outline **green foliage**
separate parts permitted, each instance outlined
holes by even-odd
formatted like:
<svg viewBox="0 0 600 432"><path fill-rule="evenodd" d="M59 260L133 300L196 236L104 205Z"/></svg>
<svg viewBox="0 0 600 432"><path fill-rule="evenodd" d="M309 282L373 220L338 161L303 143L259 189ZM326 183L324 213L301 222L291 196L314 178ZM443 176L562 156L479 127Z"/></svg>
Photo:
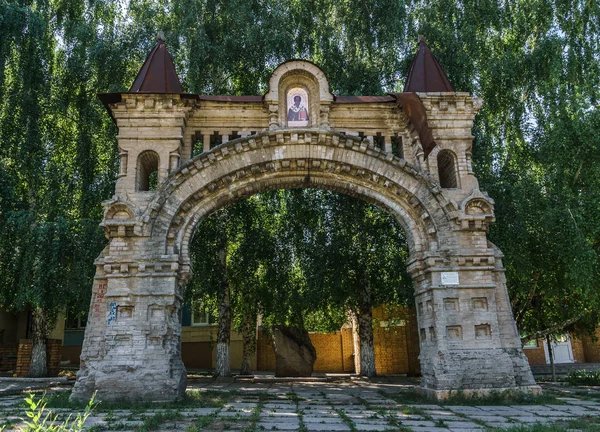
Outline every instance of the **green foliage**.
<svg viewBox="0 0 600 432"><path fill-rule="evenodd" d="M25 427L21 430L29 432L76 432L84 430L84 424L94 408L94 397L89 401L83 413L79 413L73 420L71 414L63 421L58 421L58 415L46 410L46 404L43 397L36 401L34 394L30 394L25 400L29 408L26 414L29 420L24 421Z"/></svg>
<svg viewBox="0 0 600 432"><path fill-rule="evenodd" d="M355 307L357 293L365 283L370 284L373 295L371 300L374 305L385 303L406 305L412 298L412 285L405 269L405 260L408 254L403 230L387 213L358 199L322 190L289 190L263 193L219 211L202 221L190 246L194 275L186 288L186 296L204 299L205 303L215 304L216 289L226 276L234 294L233 307L236 327L240 328L243 312L261 313L265 325L283 324L297 326L316 331L337 331L346 320L346 312L349 307ZM219 269L218 254L223 247L227 248L227 276Z"/></svg>
<svg viewBox="0 0 600 432"><path fill-rule="evenodd" d="M575 370L576 371L571 371L567 377L568 382L573 385L585 385L600 386L600 371Z"/></svg>
<svg viewBox="0 0 600 432"><path fill-rule="evenodd" d="M159 31L164 31L185 91L214 94L262 94L266 89L269 75L280 62L293 58L308 59L323 67L335 94L378 94L401 89L413 55L418 33L423 33L456 90L473 92L485 101L474 127L473 166L481 185L496 202L497 222L491 226L490 238L504 253L508 284L518 326L525 336L544 329L555 335L565 330L588 331L599 324L600 183L600 122L598 77L600 73L600 5L596 2L510 0L414 2L385 0L374 2L216 0L70 1L10 1L0 1L0 282L0 307L18 310L41 305L52 318L66 303L76 310L85 309L89 299L94 260L105 243L97 226L102 216L101 202L112 195L117 171L116 129L95 95L100 92L127 91ZM274 289L271 304L281 306L278 320L288 315L283 306L294 300L308 304L320 323L338 321L337 309L317 307L308 293L334 283L328 300L340 306L343 296L336 295L343 284L351 287L359 266L345 274L343 266L333 269L341 280L322 270L330 264L318 261L307 245L315 244L335 222L313 218L314 232L303 250L298 243L292 247L304 253L291 259L290 238L269 243L265 251L252 251L252 242L239 239L240 253L231 255L232 268L241 268L244 248L248 248L248 272L231 275L247 292ZM387 229L366 213L357 217L331 241L352 240L366 246L374 241L370 233ZM368 270L366 255L336 249L330 243L329 251ZM280 219L265 224L274 228L254 228L254 235L272 236L288 222ZM349 226L370 226L364 234L353 237ZM404 284L407 279L391 273L381 279ZM380 297L400 299L403 288L396 294L387 293ZM264 263L275 257L280 271ZM305 294L286 297L286 289Z"/></svg>

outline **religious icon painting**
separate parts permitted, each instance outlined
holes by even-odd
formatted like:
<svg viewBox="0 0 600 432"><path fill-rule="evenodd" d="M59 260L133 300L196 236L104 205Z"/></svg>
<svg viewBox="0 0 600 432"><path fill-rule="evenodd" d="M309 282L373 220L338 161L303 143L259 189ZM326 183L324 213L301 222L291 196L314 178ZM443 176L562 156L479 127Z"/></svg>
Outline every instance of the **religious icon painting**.
<svg viewBox="0 0 600 432"><path fill-rule="evenodd" d="M305 89L301 88L291 88L287 94L287 108L288 106L287 117L288 127L305 127L309 125L308 95Z"/></svg>

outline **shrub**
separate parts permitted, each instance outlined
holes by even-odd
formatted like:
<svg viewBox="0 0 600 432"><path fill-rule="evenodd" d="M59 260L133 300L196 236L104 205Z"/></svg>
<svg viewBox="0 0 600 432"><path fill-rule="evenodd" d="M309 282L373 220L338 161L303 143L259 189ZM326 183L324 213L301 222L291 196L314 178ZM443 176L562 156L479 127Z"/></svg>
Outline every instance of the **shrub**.
<svg viewBox="0 0 600 432"><path fill-rule="evenodd" d="M571 372L567 377L568 382L573 385L591 385L600 386L600 370L592 371L581 370L577 370Z"/></svg>

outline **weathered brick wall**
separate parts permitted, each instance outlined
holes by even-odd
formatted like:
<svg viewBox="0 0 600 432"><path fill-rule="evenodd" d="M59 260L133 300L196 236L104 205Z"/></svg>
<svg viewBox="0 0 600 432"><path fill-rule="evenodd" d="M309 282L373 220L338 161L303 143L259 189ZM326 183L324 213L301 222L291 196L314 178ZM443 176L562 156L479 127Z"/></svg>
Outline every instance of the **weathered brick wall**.
<svg viewBox="0 0 600 432"><path fill-rule="evenodd" d="M591 337L587 336L582 337L584 355L586 362L592 363L596 363L600 362L600 328L596 330L595 335L597 339L594 342Z"/></svg>
<svg viewBox="0 0 600 432"><path fill-rule="evenodd" d="M374 338L375 358L376 370L378 374L399 374L408 373L408 359L407 344L405 327L374 328Z"/></svg>
<svg viewBox="0 0 600 432"><path fill-rule="evenodd" d="M409 373L408 336L407 332L408 314L406 308L396 307L380 306L373 309L373 315L375 327L374 333L375 362L377 374L400 374Z"/></svg>
<svg viewBox="0 0 600 432"><path fill-rule="evenodd" d="M186 326L182 327L181 344L183 362L186 368L208 369L216 367L216 343L218 328L217 326L212 325L210 326ZM231 331L230 338L230 361L232 369L239 369L241 365L243 353L243 339L241 333L235 331ZM250 357L250 365L251 369L255 369L255 356Z"/></svg>
<svg viewBox="0 0 600 432"><path fill-rule="evenodd" d="M17 377L26 377L29 372L31 362L32 344L32 339L21 339L19 342L17 364L15 373ZM62 340L58 339L47 339L47 358L48 376L58 376L60 365L62 349Z"/></svg>
<svg viewBox="0 0 600 432"><path fill-rule="evenodd" d="M342 354L343 372L347 373L351 373L355 371L354 362L353 349L354 351L353 341L352 328L347 328L345 327L341 329L342 349Z"/></svg>
<svg viewBox="0 0 600 432"><path fill-rule="evenodd" d="M257 370L268 371L275 371L275 356L271 340L271 336L266 334L263 330L259 330L257 340Z"/></svg>
<svg viewBox="0 0 600 432"><path fill-rule="evenodd" d="M0 372L14 372L16 367L17 362L18 344L8 344L0 346Z"/></svg>
<svg viewBox="0 0 600 432"><path fill-rule="evenodd" d="M383 307L373 308L374 321L377 326L374 330L374 337L376 368L378 374L400 374L419 375L420 367L418 357L419 353L418 330L415 311L397 307ZM315 372L343 372L350 373L354 372L353 347L352 328L343 328L339 331L332 333L310 333L309 335L317 353L317 358L314 368ZM257 370L264 370L271 371L275 370L275 356L270 339L263 331L259 331L257 346Z"/></svg>
<svg viewBox="0 0 600 432"><path fill-rule="evenodd" d="M314 367L314 372L352 372L354 369L352 361L352 334L345 329L341 332L327 333L310 333L309 336L316 350L317 358ZM265 335L263 331L259 330L257 346L257 370L274 371L276 363L275 356L270 336ZM344 338L347 340L345 347L343 342Z"/></svg>
<svg viewBox="0 0 600 432"><path fill-rule="evenodd" d="M341 332L336 332L332 333L310 333L309 336L316 350L317 358L313 369L317 372L335 372L340 373L344 371L342 343L342 337Z"/></svg>
<svg viewBox="0 0 600 432"><path fill-rule="evenodd" d="M571 335L571 343L573 355L575 362L580 363L585 363L586 361L584 350L583 342L581 338L578 338L573 335Z"/></svg>
<svg viewBox="0 0 600 432"><path fill-rule="evenodd" d="M546 365L546 360L544 347L542 339L537 339L537 347L526 347L523 349L524 353L527 358L530 365Z"/></svg>

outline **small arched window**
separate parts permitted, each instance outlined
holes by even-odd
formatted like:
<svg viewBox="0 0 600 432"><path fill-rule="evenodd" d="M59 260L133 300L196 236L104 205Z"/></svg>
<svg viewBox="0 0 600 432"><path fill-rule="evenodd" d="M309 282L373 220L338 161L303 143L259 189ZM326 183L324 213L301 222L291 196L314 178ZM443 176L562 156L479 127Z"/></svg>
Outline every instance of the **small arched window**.
<svg viewBox="0 0 600 432"><path fill-rule="evenodd" d="M159 157L157 153L150 150L148 150L141 153L138 158L137 171L137 191L148 191L156 189L158 182L158 177Z"/></svg>
<svg viewBox="0 0 600 432"><path fill-rule="evenodd" d="M458 182L457 169L456 157L453 152L447 150L443 150L438 153L437 159L439 179L441 188L458 188L459 186Z"/></svg>

